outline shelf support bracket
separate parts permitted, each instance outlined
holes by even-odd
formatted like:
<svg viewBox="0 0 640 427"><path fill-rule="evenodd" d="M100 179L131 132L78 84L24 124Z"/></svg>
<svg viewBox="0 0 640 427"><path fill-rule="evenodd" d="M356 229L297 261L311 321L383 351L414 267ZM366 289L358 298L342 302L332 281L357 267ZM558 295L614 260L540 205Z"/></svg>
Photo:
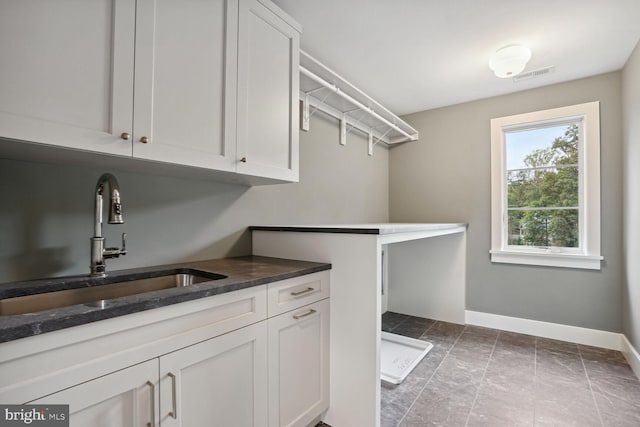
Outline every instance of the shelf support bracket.
<svg viewBox="0 0 640 427"><path fill-rule="evenodd" d="M309 94L305 93L301 108L301 121L300 119L301 130L305 131L309 131L310 129L310 125L309 102L308 95Z"/></svg>
<svg viewBox="0 0 640 427"><path fill-rule="evenodd" d="M310 119L313 115L320 107L324 105L326 100L333 92L328 92L321 100L318 98L312 95L315 92L326 89L325 87L320 87L303 93L304 95L302 102L300 125L301 130L306 131L310 131ZM310 106L309 97L312 96L318 101L317 105L312 109L314 110L309 111L309 104Z"/></svg>
<svg viewBox="0 0 640 427"><path fill-rule="evenodd" d="M368 135L368 154L369 156L373 156L373 145L374 147L373 140L373 136L372 131L370 128Z"/></svg>
<svg viewBox="0 0 640 427"><path fill-rule="evenodd" d="M346 144L346 138L349 133L358 125L364 116L360 117L349 129L347 118L349 114L356 111L360 111L360 108L354 109L342 112L342 117L338 120L340 120L340 132L339 141L340 145L345 146Z"/></svg>

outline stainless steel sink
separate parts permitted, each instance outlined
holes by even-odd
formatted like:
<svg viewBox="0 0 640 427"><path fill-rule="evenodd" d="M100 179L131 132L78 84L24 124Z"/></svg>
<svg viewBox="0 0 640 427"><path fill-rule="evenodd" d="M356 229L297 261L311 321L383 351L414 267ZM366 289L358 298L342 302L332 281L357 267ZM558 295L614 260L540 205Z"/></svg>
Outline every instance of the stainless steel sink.
<svg viewBox="0 0 640 427"><path fill-rule="evenodd" d="M184 287L209 281L222 279L228 277L220 274L186 268L176 269L134 274L125 276L108 276L104 278L89 278L78 281L82 287L0 299L0 316L32 313L50 309L80 304L103 308L110 306L114 302L108 301L115 298L172 288Z"/></svg>

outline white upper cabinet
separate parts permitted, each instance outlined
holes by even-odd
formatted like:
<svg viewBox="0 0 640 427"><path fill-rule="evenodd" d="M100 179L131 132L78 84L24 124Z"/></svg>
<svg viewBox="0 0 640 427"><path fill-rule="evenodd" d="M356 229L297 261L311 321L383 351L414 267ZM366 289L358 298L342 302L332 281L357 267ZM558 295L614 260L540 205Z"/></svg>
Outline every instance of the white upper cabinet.
<svg viewBox="0 0 640 427"><path fill-rule="evenodd" d="M0 137L9 138L127 156L131 156L131 143L120 138L120 134L132 132L135 9L133 0L55 1L23 0L3 2L0 12L0 54L3 59L0 69Z"/></svg>
<svg viewBox="0 0 640 427"><path fill-rule="evenodd" d="M299 29L257 0L240 0L238 60L238 135L237 150L239 162L238 171L242 173L293 181L298 181L298 86L299 42L300 34Z"/></svg>
<svg viewBox="0 0 640 427"><path fill-rule="evenodd" d="M137 0L137 21L133 150L134 157L227 171L235 171L235 112L237 60L237 0L190 0L186 1L164 0Z"/></svg>
<svg viewBox="0 0 640 427"><path fill-rule="evenodd" d="M299 29L295 23L268 0L58 0L54 2L23 0L4 3L0 15L0 55L4 60L0 72L0 137L61 147L189 166L276 181L298 181L298 73Z"/></svg>

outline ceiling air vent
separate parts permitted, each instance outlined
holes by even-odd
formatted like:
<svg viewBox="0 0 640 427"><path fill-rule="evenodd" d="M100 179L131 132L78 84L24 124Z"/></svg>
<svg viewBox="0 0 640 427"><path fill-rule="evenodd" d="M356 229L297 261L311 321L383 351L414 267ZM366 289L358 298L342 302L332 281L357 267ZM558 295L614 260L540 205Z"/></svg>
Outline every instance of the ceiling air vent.
<svg viewBox="0 0 640 427"><path fill-rule="evenodd" d="M519 82L524 80L528 80L534 78L540 77L551 73L555 70L555 66L550 66L522 73L512 78L514 82Z"/></svg>

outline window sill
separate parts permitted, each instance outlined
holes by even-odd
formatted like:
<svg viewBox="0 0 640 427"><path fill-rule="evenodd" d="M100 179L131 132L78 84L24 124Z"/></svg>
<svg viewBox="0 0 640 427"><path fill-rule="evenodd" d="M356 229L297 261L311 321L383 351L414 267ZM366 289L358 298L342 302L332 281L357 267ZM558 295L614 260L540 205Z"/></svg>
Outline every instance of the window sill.
<svg viewBox="0 0 640 427"><path fill-rule="evenodd" d="M601 268L602 256L553 253L538 253L495 250L491 250L491 263L497 263L520 264L528 265L545 266L555 267L600 270Z"/></svg>

